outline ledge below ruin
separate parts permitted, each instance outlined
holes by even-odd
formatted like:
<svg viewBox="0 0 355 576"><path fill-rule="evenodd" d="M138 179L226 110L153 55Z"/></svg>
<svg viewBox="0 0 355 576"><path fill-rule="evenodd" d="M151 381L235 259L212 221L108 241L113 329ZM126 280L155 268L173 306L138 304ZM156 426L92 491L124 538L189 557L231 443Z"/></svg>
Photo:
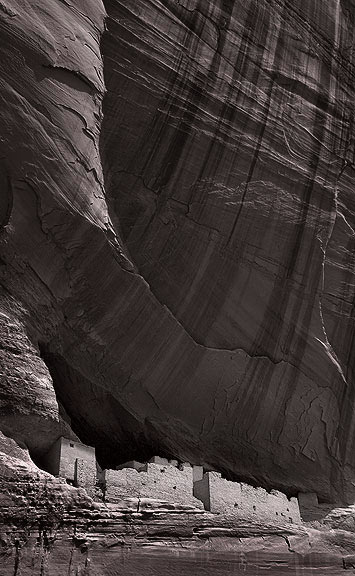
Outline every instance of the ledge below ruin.
<svg viewBox="0 0 355 576"><path fill-rule="evenodd" d="M150 499L127 498L113 505L92 500L83 489L70 486L64 481L38 469L31 460L27 451L19 447L15 442L0 435L0 552L1 576L32 576L37 573L46 576L62 576L68 574L106 576L116 572L118 566L124 566L126 576L144 576L149 569L156 576L165 575L169 565L169 576L180 576L185 573L202 574L205 566L216 575L230 574L233 567L254 575L259 570L282 566L285 571L279 574L296 575L301 568L304 575L313 574L313 568L323 575L336 576L355 563L355 532L354 528L355 510L351 508L333 511L323 523L312 526L284 525L281 518L272 522L264 522L231 518L223 514L211 514L197 508Z"/></svg>

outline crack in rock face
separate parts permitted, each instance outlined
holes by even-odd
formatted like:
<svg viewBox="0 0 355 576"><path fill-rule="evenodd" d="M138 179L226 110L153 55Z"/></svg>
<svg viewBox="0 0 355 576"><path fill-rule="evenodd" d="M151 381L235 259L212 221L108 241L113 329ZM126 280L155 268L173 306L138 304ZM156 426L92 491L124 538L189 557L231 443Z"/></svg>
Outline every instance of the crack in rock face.
<svg viewBox="0 0 355 576"><path fill-rule="evenodd" d="M0 98L0 227L1 417L6 434L27 447L38 460L62 431L95 446L101 463L112 466L129 459L145 459L154 453L218 469L228 476L293 495L300 491L316 492L324 502L350 502L354 499L355 451L353 312L355 282L353 184L355 160L353 62L353 3L339 2L232 1L164 0L53 2L45 6L40 0L7 0L0 3Z"/></svg>

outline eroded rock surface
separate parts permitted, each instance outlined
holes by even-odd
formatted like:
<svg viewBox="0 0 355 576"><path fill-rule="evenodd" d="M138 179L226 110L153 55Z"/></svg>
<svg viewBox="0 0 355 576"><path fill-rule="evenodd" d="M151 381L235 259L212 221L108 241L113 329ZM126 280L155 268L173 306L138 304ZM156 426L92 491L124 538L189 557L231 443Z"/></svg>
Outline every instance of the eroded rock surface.
<svg viewBox="0 0 355 576"><path fill-rule="evenodd" d="M0 281L2 367L1 414L5 432L29 447L34 457L40 458L65 425L98 450L102 462L111 463L158 453L211 466L239 478L295 494L298 490L315 491L325 500L353 501L355 482L353 348L354 131L353 126L353 57L354 11L350 1L233 1L165 0L49 2L5 0L0 3L1 56L0 61L1 124Z"/></svg>
<svg viewBox="0 0 355 576"><path fill-rule="evenodd" d="M67 485L63 479L55 478L37 468L30 459L28 452L12 440L0 435L0 563L2 576L32 575L53 576L67 574L71 576L108 576L124 569L124 573L136 576L146 574L245 574L255 575L259 571L267 570L281 576L321 574L335 576L354 566L354 533L347 528L336 526L334 519L330 521L330 529L303 527L280 522L280 518L272 523L254 522L250 519L236 523L226 516L209 514L190 506L166 504L157 500L141 499L138 512L136 499L128 499L116 505L93 501L84 491ZM348 509L347 516L354 518L354 510Z"/></svg>

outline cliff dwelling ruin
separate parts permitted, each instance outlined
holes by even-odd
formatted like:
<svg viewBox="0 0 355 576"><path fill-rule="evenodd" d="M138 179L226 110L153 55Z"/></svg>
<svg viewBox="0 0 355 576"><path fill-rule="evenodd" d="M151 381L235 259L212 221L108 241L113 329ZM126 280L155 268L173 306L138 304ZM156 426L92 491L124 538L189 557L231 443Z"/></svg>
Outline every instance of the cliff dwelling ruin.
<svg viewBox="0 0 355 576"><path fill-rule="evenodd" d="M163 501L167 503L196 508L235 519L249 518L254 521L290 523L298 524L305 520L316 518L320 507L316 493L299 493L297 497L288 498L285 494L277 490L270 491L241 482L226 480L219 472L207 470L200 466L183 463L156 456L146 463L131 461L122 464L113 469L102 470L96 461L94 448L61 436L53 445L43 459L43 467L53 475L63 478L72 485L83 488L94 498L98 498L108 504L118 504L130 499L149 499Z"/></svg>

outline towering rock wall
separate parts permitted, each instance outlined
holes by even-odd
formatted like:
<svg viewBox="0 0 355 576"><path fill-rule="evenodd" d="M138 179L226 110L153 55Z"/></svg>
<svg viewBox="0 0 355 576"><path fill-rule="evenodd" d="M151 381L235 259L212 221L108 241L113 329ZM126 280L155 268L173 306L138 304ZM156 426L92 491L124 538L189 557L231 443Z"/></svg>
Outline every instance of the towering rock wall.
<svg viewBox="0 0 355 576"><path fill-rule="evenodd" d="M200 434L210 455L220 445L225 468L233 461L235 471L253 470L257 474L283 476L285 461L292 486L309 478L327 492L325 477L336 482L338 464L350 465L348 480L352 479L353 428L352 336L352 195L354 149L353 118L353 8L348 2L215 2L167 0L163 2L107 2L108 32L102 40L108 94L104 102L102 142L109 205L128 252L158 300L170 310L191 340L183 359L178 351L169 356L169 381L159 385L161 368L159 364L154 381L155 397L171 412L171 390L176 391L175 413ZM204 405L193 411L196 395Z"/></svg>
<svg viewBox="0 0 355 576"><path fill-rule="evenodd" d="M26 444L38 458L69 424L84 441L95 444L102 460L127 460L150 450L213 466L245 479L291 492L310 489L326 499L352 498L355 463L354 437L353 326L354 274L353 270L354 204L353 56L354 6L348 1L287 1L116 0L76 2L5 0L0 4L1 52L1 180L0 225L2 356L1 422L5 433Z"/></svg>
<svg viewBox="0 0 355 576"><path fill-rule="evenodd" d="M102 66L99 44L104 24L104 9L100 2L77 2L75 7L66 2L11 0L0 4L1 51L0 66L0 115L1 133L0 146L1 180L0 228L1 386L0 420L2 430L25 443L36 452L42 453L66 426L61 420L49 370L39 355L39 343L52 338L58 341L60 327L67 315L66 304L80 273L76 264L78 241L86 232L105 229L108 221L98 143L102 98L104 90ZM81 250L81 265L85 267L88 256Z"/></svg>

